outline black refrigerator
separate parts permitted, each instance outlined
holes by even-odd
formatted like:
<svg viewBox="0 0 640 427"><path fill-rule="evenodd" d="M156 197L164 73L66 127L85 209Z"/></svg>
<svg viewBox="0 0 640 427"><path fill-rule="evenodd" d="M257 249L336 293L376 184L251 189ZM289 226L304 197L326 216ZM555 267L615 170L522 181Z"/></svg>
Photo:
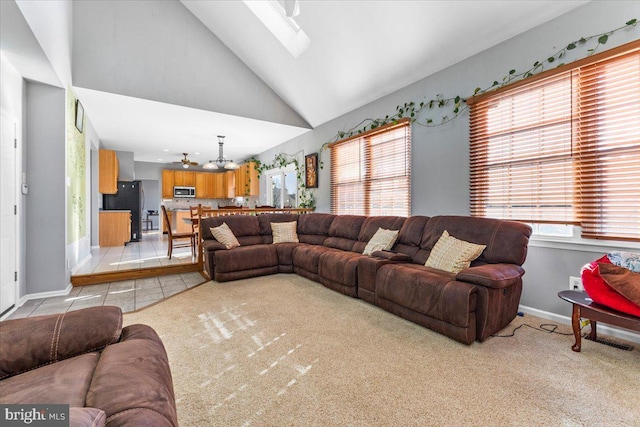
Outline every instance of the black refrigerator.
<svg viewBox="0 0 640 427"><path fill-rule="evenodd" d="M143 201L143 194L141 181L118 181L118 189L116 194L103 194L103 210L131 210L131 237L130 241L139 241L141 238L141 230L142 220L141 220Z"/></svg>

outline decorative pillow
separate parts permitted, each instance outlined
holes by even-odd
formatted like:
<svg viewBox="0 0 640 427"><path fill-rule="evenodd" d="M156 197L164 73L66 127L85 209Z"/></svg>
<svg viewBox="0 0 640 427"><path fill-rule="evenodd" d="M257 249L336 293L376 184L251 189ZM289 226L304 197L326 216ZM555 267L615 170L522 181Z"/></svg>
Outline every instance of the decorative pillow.
<svg viewBox="0 0 640 427"><path fill-rule="evenodd" d="M240 246L240 244L235 236L232 231L226 223L224 223L217 227L211 227L210 230L215 239L220 243L224 245L227 249L231 249Z"/></svg>
<svg viewBox="0 0 640 427"><path fill-rule="evenodd" d="M475 244L454 238L445 230L430 252L430 255L425 264L425 266L454 273L456 274L470 266L471 261L475 260L487 246Z"/></svg>
<svg viewBox="0 0 640 427"><path fill-rule="evenodd" d="M586 292L592 300L596 303L613 309L622 312L640 317L640 307L619 293L604 280L599 269L608 270L606 267L602 268L605 264L612 264L606 255L599 259L582 267L581 276L583 285ZM610 281L612 277L607 277Z"/></svg>
<svg viewBox="0 0 640 427"><path fill-rule="evenodd" d="M364 255L371 255L373 252L386 250L390 250L393 246L396 241L398 236L399 230L391 230L379 228L367 244L363 252Z"/></svg>
<svg viewBox="0 0 640 427"><path fill-rule="evenodd" d="M612 264L631 270L633 272L640 273L640 254L636 253L619 251L613 251L606 254Z"/></svg>
<svg viewBox="0 0 640 427"><path fill-rule="evenodd" d="M297 221L290 222L272 223L271 222L271 226L274 244L278 243L293 242L298 243L299 241L297 233Z"/></svg>

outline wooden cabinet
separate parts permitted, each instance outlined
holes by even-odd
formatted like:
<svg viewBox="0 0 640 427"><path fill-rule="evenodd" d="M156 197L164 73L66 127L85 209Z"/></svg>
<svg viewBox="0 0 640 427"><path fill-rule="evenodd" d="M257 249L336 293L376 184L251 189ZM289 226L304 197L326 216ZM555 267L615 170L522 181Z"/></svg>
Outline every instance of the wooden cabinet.
<svg viewBox="0 0 640 427"><path fill-rule="evenodd" d="M169 199L173 198L174 192L174 170L162 170L162 199Z"/></svg>
<svg viewBox="0 0 640 427"><path fill-rule="evenodd" d="M210 198L209 194L210 194L209 186L207 184L207 178L210 173L202 172L195 172L195 180L196 198L201 199Z"/></svg>
<svg viewBox="0 0 640 427"><path fill-rule="evenodd" d="M129 242L131 237L131 211L101 211L99 214L99 247L124 246L126 242Z"/></svg>
<svg viewBox="0 0 640 427"><path fill-rule="evenodd" d="M222 187L221 198L234 198L236 195L236 176L235 171L228 171L223 174L222 181Z"/></svg>
<svg viewBox="0 0 640 427"><path fill-rule="evenodd" d="M117 157L115 151L109 150L100 150L99 151L99 192L103 194L117 194L117 183L119 171L119 166Z"/></svg>
<svg viewBox="0 0 640 427"><path fill-rule="evenodd" d="M183 211L185 210L179 210L175 212L175 225L174 230L178 233L190 233L192 230L192 226L190 221L191 219L191 214L189 210Z"/></svg>
<svg viewBox="0 0 640 427"><path fill-rule="evenodd" d="M255 162L247 162L238 169L236 170L235 179L235 190L236 196L259 196L259 180Z"/></svg>
<svg viewBox="0 0 640 427"><path fill-rule="evenodd" d="M180 171L176 170L174 173L174 186L184 186L195 187L196 183L196 173L192 171Z"/></svg>

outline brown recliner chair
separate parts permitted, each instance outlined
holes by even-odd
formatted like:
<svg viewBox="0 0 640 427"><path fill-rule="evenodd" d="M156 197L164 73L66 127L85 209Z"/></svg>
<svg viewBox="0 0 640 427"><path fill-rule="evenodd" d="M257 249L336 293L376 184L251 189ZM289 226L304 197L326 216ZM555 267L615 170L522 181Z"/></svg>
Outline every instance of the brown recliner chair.
<svg viewBox="0 0 640 427"><path fill-rule="evenodd" d="M171 373L164 346L155 331L148 326L139 324L122 327L122 313L119 307L105 306L84 309L67 313L4 321L0 323L0 404L70 404L70 425L107 426L178 426Z"/></svg>

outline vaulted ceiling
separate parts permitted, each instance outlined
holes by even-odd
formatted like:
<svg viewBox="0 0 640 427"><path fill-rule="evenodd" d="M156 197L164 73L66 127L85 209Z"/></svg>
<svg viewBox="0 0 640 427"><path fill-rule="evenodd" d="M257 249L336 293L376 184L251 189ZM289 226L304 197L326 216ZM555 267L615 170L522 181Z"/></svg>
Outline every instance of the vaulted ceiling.
<svg viewBox="0 0 640 427"><path fill-rule="evenodd" d="M168 162L179 160L186 151L190 159L203 163L218 156L217 135L225 135L225 156L238 162L302 134L319 125L377 99L586 3L586 1L336 1L298 0L299 14L293 18L311 41L308 48L294 58L242 1L165 0L103 1L2 1L1 51L26 78L64 87L72 85L105 148L134 152L135 161Z"/></svg>

